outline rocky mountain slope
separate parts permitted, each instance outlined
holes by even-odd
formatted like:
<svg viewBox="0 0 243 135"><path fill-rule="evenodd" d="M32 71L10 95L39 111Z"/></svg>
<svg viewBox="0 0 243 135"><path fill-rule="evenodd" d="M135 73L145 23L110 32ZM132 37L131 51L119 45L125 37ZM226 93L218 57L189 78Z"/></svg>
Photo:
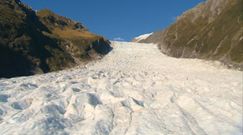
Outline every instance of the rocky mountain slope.
<svg viewBox="0 0 243 135"><path fill-rule="evenodd" d="M211 60L218 60L228 65L243 69L243 0L207 0L194 8L184 13L184 14L177 18L176 22L166 29L162 31L155 32L147 38L139 41L140 42L154 43L159 44L160 49L165 53L171 56L177 57L192 58L199 58Z"/></svg>
<svg viewBox="0 0 243 135"><path fill-rule="evenodd" d="M0 80L0 135L13 135L17 134L24 135L169 135L238 135L242 134L242 97L242 74L240 71L230 70L216 63L195 59L179 59L166 56L159 51L156 45L152 44L124 43L116 42L112 44L113 50L101 60L96 62L92 62L85 66L63 71L28 77L6 79Z"/></svg>
<svg viewBox="0 0 243 135"><path fill-rule="evenodd" d="M111 49L109 41L100 36L91 33L81 24L64 17L55 14L48 10L37 11L37 13L25 5L19 0L0 0L0 71L0 77L9 77L26 75L30 75L38 73L43 73L60 70L80 64L108 53Z"/></svg>

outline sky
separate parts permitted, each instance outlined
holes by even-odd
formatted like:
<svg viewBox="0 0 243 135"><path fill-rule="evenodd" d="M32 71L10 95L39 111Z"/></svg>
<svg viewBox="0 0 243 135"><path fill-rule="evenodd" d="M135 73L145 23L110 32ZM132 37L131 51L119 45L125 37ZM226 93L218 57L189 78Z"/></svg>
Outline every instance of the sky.
<svg viewBox="0 0 243 135"><path fill-rule="evenodd" d="M35 10L45 9L49 9L58 14L72 19L76 21L80 22L86 26L91 32L101 35L111 40L120 40L129 41L133 39L133 38L142 34L150 33L156 31L163 30L175 21L176 17L180 15L185 11L195 6L205 0L21 0L26 4L30 6Z"/></svg>

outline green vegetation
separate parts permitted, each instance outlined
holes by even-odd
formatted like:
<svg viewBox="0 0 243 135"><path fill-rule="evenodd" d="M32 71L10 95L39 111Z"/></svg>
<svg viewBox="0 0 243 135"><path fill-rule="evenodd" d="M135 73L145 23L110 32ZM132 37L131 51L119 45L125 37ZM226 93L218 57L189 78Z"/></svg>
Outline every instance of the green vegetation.
<svg viewBox="0 0 243 135"><path fill-rule="evenodd" d="M108 53L110 50L109 42L102 37L95 35L87 31L81 24L61 16L59 16L48 10L43 10L37 13L37 14L25 5L21 4L19 0L10 0L6 1L0 1L0 40L0 77L9 77L26 75L30 75L38 73L43 73L60 70L74 66L83 62L86 62L92 59L88 54L90 50L94 49L97 53L98 51L91 47L98 41L100 41L99 47L100 46L107 49L104 54Z"/></svg>

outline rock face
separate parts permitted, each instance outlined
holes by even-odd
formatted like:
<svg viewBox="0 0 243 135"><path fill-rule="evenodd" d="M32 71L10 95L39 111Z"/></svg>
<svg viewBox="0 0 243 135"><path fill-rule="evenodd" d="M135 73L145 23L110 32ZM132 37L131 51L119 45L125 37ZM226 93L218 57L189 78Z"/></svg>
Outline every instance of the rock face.
<svg viewBox="0 0 243 135"><path fill-rule="evenodd" d="M0 77L10 77L28 75L39 73L43 73L60 70L80 64L84 63L97 57L108 53L111 49L109 41L100 36L95 35L91 33L81 24L55 14L48 10L44 10L37 12L35 12L18 0L1 0L0 3L0 61ZM96 55L90 55L91 53Z"/></svg>
<svg viewBox="0 0 243 135"><path fill-rule="evenodd" d="M159 44L161 50L168 55L176 57L193 58L199 58L211 60L219 60L227 65L232 66L239 68L243 71L243 0L208 0L205 2L200 4L194 8L184 13L184 14L177 18L177 21L172 25L163 31L156 32L147 38L139 42L155 43Z"/></svg>

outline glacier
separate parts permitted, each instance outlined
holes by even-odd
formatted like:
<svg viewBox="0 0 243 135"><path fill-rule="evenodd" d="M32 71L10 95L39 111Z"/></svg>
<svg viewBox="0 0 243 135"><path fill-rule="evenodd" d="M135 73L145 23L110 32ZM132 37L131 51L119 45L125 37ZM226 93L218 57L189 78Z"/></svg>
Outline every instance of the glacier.
<svg viewBox="0 0 243 135"><path fill-rule="evenodd" d="M150 36L154 34L155 33L146 33L148 34L144 34L134 38L133 41L135 42L139 42L143 40L145 40Z"/></svg>
<svg viewBox="0 0 243 135"><path fill-rule="evenodd" d="M113 50L101 60L93 62L85 66L81 66L62 71L27 77L22 77L0 80L0 134L3 135L115 135L241 135L243 130L242 122L243 76L242 72L236 70L228 69L218 62L193 59L172 58L161 53L155 44L147 44L123 42L112 42Z"/></svg>

